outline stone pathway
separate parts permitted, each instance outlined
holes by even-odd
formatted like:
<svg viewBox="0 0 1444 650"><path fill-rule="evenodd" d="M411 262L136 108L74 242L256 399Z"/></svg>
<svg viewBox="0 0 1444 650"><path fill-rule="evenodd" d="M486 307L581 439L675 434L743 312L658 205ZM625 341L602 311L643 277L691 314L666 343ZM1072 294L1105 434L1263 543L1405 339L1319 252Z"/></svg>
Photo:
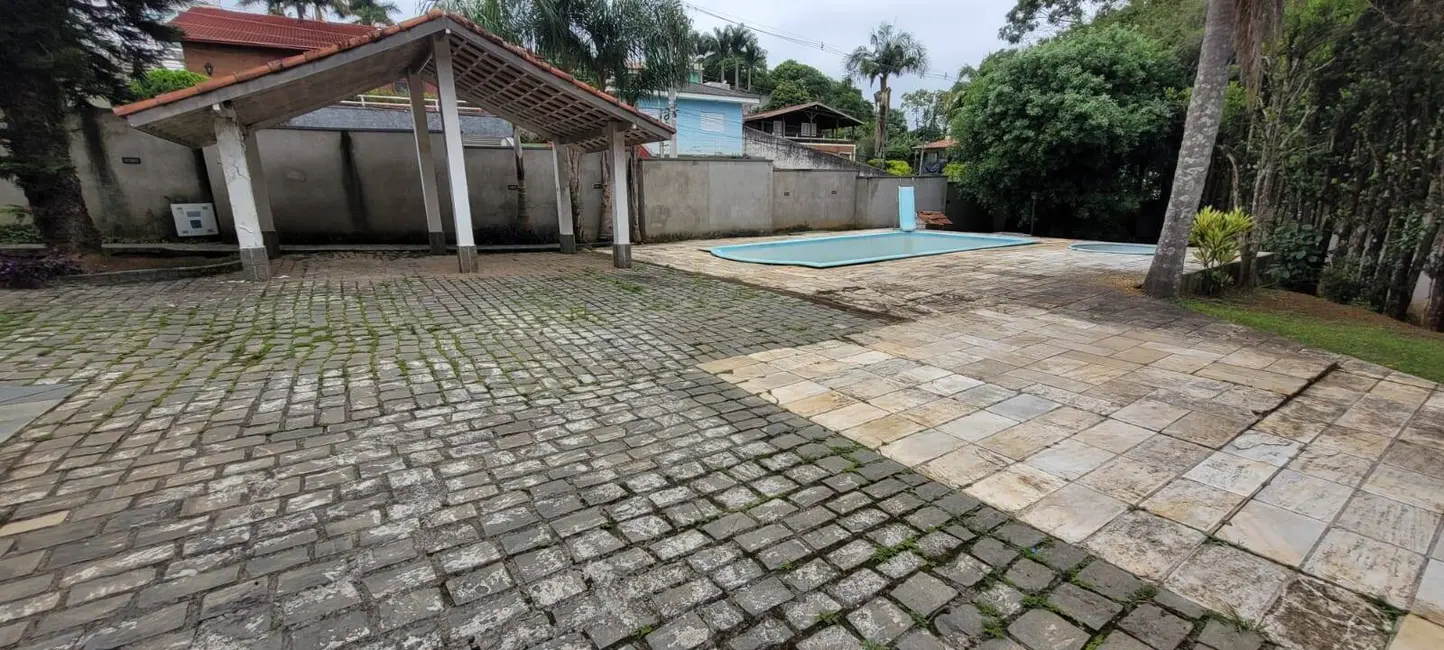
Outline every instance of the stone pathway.
<svg viewBox="0 0 1444 650"><path fill-rule="evenodd" d="M451 260L363 255L286 257L266 286L220 278L0 295L0 381L77 389L0 448L0 647L50 648L764 648L1191 648L1259 648L1265 641L1239 618L1208 610L987 504L697 367L722 360L864 340L889 322L756 289L654 267L612 272L602 256L537 255L484 258L481 277L446 273ZM1298 577L1271 604L1267 634L1285 647L1383 647L1393 626L1390 614L1322 581ZM1202 547L1227 556L1244 553L1226 545Z"/></svg>
<svg viewBox="0 0 1444 650"><path fill-rule="evenodd" d="M908 322L830 341L709 362L703 369L991 505L1208 607L1257 623L1287 645L1281 619L1296 615L1286 597L1314 577L1444 625L1444 545L1438 541L1444 509L1444 393L1433 383L1344 357L1309 350L1108 288L1097 271L1072 268L1076 253L1053 249L1003 249L920 260L958 259L949 281L931 274L931 296L952 287L986 287L1000 265L1056 270L1050 282L1017 290L982 289L968 300ZM643 258L796 291L798 275L830 280L829 270L741 265L707 256L704 242L688 250L674 244ZM881 264L853 268L849 279L860 291L812 294L869 310L876 305L849 301L869 288L914 282L912 270ZM1444 630L1415 619L1414 630L1428 630L1429 646L1444 644Z"/></svg>
<svg viewBox="0 0 1444 650"><path fill-rule="evenodd" d="M32 386L21 384L8 384L0 383L0 444L7 440L35 419L61 403L73 390L71 386L51 384Z"/></svg>

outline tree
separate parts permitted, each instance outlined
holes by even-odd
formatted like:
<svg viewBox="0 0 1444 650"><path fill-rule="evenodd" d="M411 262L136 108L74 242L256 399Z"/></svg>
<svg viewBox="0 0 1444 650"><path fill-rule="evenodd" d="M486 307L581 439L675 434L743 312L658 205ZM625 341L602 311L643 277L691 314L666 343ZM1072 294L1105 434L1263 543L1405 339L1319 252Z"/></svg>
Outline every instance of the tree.
<svg viewBox="0 0 1444 650"><path fill-rule="evenodd" d="M390 14L398 12L399 8L395 3L384 0L348 0L346 7L349 15L355 18L358 24L369 25L391 25L395 23Z"/></svg>
<svg viewBox="0 0 1444 650"><path fill-rule="evenodd" d="M946 131L947 123L947 109L948 91L936 90L916 90L903 94L901 106L913 120L914 132L920 140L929 141L940 139Z"/></svg>
<svg viewBox="0 0 1444 650"><path fill-rule="evenodd" d="M885 150L887 137L885 125L890 103L890 79L901 74L926 72L928 68L926 48L908 32L896 31L894 25L885 23L873 30L870 39L870 47L859 47L847 56L844 64L850 79L865 78L878 84L879 89L875 95L877 122L874 133L875 150Z"/></svg>
<svg viewBox="0 0 1444 650"><path fill-rule="evenodd" d="M1048 40L1032 47L993 54L967 76L952 125L963 170L961 185L984 208L1024 230L1049 235L1131 240L1139 212L1163 194L1183 106L1173 91L1184 79L1166 48L1125 27L1110 27Z"/></svg>
<svg viewBox="0 0 1444 650"><path fill-rule="evenodd" d="M73 108L97 96L123 101L129 93L129 82L141 71L157 64L164 52L162 43L178 39L178 32L162 22L179 4L176 0L8 0L0 28L0 113L4 118L0 131L0 178L12 179L24 192L36 225L48 247L62 254L101 252L101 239L82 198L80 182L69 154L70 138L64 121Z"/></svg>
<svg viewBox="0 0 1444 650"><path fill-rule="evenodd" d="M785 80L776 84L769 98L768 104L764 106L764 110L770 110L812 102L817 100L793 80Z"/></svg>
<svg viewBox="0 0 1444 650"><path fill-rule="evenodd" d="M1222 115L1229 76L1229 63L1236 50L1242 74L1251 90L1257 88L1260 48L1271 39L1283 10L1283 0L1209 0L1195 81L1192 91L1162 233L1144 287L1145 292L1156 297L1175 297L1180 287L1191 223L1203 193ZM1040 16L1045 16L1050 25L1068 24L1082 20L1090 9L1104 16L1122 4L1116 0L1018 0L999 35L1015 43L1037 27Z"/></svg>
<svg viewBox="0 0 1444 650"><path fill-rule="evenodd" d="M1283 10L1281 0L1210 0L1196 78L1185 122L1183 137L1163 227L1152 263L1144 283L1144 291L1153 297L1172 298L1178 295L1183 273L1189 233L1202 195L1222 115L1229 74L1228 64L1233 51L1237 50L1243 77L1256 87L1260 46L1270 37Z"/></svg>
<svg viewBox="0 0 1444 650"><path fill-rule="evenodd" d="M239 6L246 8L264 5L268 14L285 16L288 9L294 11L297 19L305 19L309 3L304 0L239 0Z"/></svg>
<svg viewBox="0 0 1444 650"><path fill-rule="evenodd" d="M785 82L790 82L807 95L808 99L797 103L806 103L806 101L825 101L832 96L837 82L814 67L803 64L789 58L770 70L773 83L779 86Z"/></svg>
<svg viewBox="0 0 1444 650"><path fill-rule="evenodd" d="M493 34L513 43L528 46L534 39L534 29L531 16L531 7L527 0L441 0L433 5L444 10L459 12ZM512 124L512 143L517 193L517 204L515 216L516 230L523 231L529 229L530 219L527 203L526 171L523 157L521 128ZM371 3L375 0L351 0L353 8L359 2ZM423 89L409 89L414 93Z"/></svg>
<svg viewBox="0 0 1444 650"><path fill-rule="evenodd" d="M165 93L190 87L206 81L209 77L186 70L174 70L163 68L155 68L148 71L143 75L130 83L129 88L130 100L137 101L154 97Z"/></svg>

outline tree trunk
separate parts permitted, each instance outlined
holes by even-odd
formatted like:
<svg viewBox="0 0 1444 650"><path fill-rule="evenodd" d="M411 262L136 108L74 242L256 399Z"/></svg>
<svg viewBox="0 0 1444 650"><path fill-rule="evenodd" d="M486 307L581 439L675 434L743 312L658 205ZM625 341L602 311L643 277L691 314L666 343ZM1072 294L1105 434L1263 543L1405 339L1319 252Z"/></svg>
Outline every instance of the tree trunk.
<svg viewBox="0 0 1444 650"><path fill-rule="evenodd" d="M64 93L54 78L19 73L7 81L5 94L0 97L0 114L5 115L9 166L16 184L22 190L30 207L30 213L44 242L53 252L65 255L102 252L102 241L83 200L80 181L70 156L70 138L65 122L68 111Z"/></svg>
<svg viewBox="0 0 1444 650"><path fill-rule="evenodd" d="M1184 134L1164 223L1153 261L1144 284L1144 292L1156 298L1174 298L1179 292L1190 231L1206 178L1223 111L1223 103L1228 83L1228 64L1231 57L1237 10L1233 0L1210 0L1197 75L1186 118Z"/></svg>
<svg viewBox="0 0 1444 650"><path fill-rule="evenodd" d="M677 117L677 89L674 87L669 90L668 97L668 124L673 127L674 131L671 137L668 149L668 158L676 158L678 155L678 135L676 131L678 121Z"/></svg>
<svg viewBox="0 0 1444 650"><path fill-rule="evenodd" d="M611 168L611 152L610 147L600 155L600 174L602 186L601 209L601 217L598 234L599 240L612 238L614 228L612 210L612 191L611 174L615 172Z"/></svg>
<svg viewBox="0 0 1444 650"><path fill-rule="evenodd" d="M874 139L874 157L881 160L885 159L885 155L887 135L887 114L889 109L890 97L887 74L880 76L879 90L876 97L878 107L876 121Z"/></svg>
<svg viewBox="0 0 1444 650"><path fill-rule="evenodd" d="M587 242L586 235L585 223L582 217L582 204L580 174L581 153L574 147L566 147L569 182L570 198L570 207L573 218L573 226L575 239L578 243Z"/></svg>
<svg viewBox="0 0 1444 650"><path fill-rule="evenodd" d="M517 190L517 198L516 225L519 233L530 229L525 172L521 142L521 130L513 124L513 151L515 159L515 167Z"/></svg>

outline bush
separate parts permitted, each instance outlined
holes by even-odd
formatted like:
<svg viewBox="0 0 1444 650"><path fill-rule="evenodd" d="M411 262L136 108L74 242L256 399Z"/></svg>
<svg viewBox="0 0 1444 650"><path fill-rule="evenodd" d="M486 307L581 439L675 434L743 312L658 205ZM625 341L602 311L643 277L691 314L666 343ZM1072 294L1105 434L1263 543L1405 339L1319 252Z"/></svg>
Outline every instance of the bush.
<svg viewBox="0 0 1444 650"><path fill-rule="evenodd" d="M1263 250L1274 253L1272 261L1263 274L1268 283L1293 291L1312 294L1317 290L1323 261L1320 246L1324 233L1311 224L1290 221L1279 224L1263 241Z"/></svg>
<svg viewBox="0 0 1444 650"><path fill-rule="evenodd" d="M81 267L75 260L62 257L26 258L22 257L0 257L0 286L18 289L39 287L56 277L81 273Z"/></svg>
<svg viewBox="0 0 1444 650"><path fill-rule="evenodd" d="M1196 215L1189 240L1190 246L1195 248L1194 257L1203 267L1204 292L1210 295L1216 294L1233 282L1233 276L1222 268L1238 259L1243 236L1255 227L1253 218L1239 209L1225 212L1207 206Z"/></svg>
<svg viewBox="0 0 1444 650"><path fill-rule="evenodd" d="M1363 300L1371 278L1364 273L1364 266L1357 257L1346 256L1336 258L1322 270L1319 286L1319 294L1330 301L1342 304L1355 304Z"/></svg>
<svg viewBox="0 0 1444 650"><path fill-rule="evenodd" d="M134 101L148 99L165 93L190 87L208 80L207 76L184 70L174 70L161 68L147 71L142 77L133 81L130 86L130 92Z"/></svg>
<svg viewBox="0 0 1444 650"><path fill-rule="evenodd" d="M889 174L897 176L909 176L913 173L910 166L907 162L898 160L887 160L885 169Z"/></svg>

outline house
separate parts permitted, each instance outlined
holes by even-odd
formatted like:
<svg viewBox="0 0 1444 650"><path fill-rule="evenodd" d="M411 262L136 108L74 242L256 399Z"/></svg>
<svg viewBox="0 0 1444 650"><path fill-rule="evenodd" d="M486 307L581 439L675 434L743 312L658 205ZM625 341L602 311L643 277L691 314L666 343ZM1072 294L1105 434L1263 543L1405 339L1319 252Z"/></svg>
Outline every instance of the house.
<svg viewBox="0 0 1444 650"><path fill-rule="evenodd" d="M864 122L819 102L811 102L748 115L744 118L746 126L776 136L782 137L813 149L837 155L850 160L856 160L856 146L851 138L843 135L840 130L845 128L861 126Z"/></svg>
<svg viewBox="0 0 1444 650"><path fill-rule="evenodd" d="M693 79L677 91L677 146L679 155L713 155L739 156L744 154L743 121L745 113L760 104L760 96L732 89L721 82L700 83ZM666 93L641 97L635 105L646 114L667 121L668 98ZM651 154L663 154L662 143L654 143L647 146Z"/></svg>
<svg viewBox="0 0 1444 650"><path fill-rule="evenodd" d="M951 137L924 144L916 147L918 165L917 174L942 174L944 168L949 161L949 151L956 143Z"/></svg>
<svg viewBox="0 0 1444 650"><path fill-rule="evenodd" d="M355 37L377 31L373 26L297 19L284 16L233 11L207 6L196 6L179 14L170 24L182 31L181 44L183 61L186 69L212 78L243 71L273 61L320 48L343 43Z"/></svg>

